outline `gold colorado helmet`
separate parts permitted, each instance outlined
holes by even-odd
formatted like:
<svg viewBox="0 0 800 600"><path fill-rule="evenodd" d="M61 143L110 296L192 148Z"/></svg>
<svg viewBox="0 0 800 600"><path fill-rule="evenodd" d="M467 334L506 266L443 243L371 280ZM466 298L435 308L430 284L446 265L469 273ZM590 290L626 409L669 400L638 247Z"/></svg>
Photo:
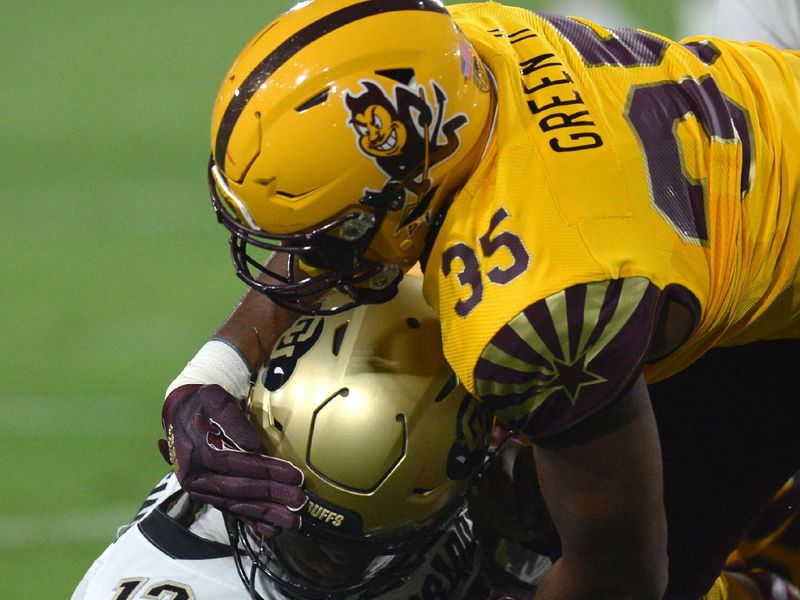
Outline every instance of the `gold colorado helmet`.
<svg viewBox="0 0 800 600"><path fill-rule="evenodd" d="M282 336L259 375L248 402L251 419L262 432L266 453L292 462L303 471L309 500L303 511L300 531L282 533L273 540L265 540L263 551L254 560L257 568L290 597L313 598L349 597L400 580L417 566L417 561L465 506L465 493L470 479L484 457L491 423L489 416L458 382L442 356L439 325L431 310L421 300L421 278L410 276L401 283L397 297L386 304L366 305L339 316L303 316Z"/></svg>
<svg viewBox="0 0 800 600"><path fill-rule="evenodd" d="M212 113L209 189L218 218L231 232L231 251L239 277L281 305L307 314L327 314L365 303L384 302L393 296L401 276L421 257L432 222L468 175L486 146L493 119L494 101L489 72L439 0L313 0L300 3L268 25L244 48L223 80ZM285 272L265 268L265 254L273 250L286 256ZM320 306L319 295L334 288L344 293L337 303Z"/></svg>

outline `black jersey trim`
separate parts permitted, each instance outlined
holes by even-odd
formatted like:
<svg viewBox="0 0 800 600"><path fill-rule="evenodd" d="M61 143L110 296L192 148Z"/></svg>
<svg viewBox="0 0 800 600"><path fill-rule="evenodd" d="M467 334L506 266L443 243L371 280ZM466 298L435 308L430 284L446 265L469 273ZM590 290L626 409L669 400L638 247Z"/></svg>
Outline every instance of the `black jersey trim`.
<svg viewBox="0 0 800 600"><path fill-rule="evenodd" d="M232 557L230 546L201 538L185 528L166 514L160 505L137 525L143 536L152 544L164 553L174 559L181 560L203 560Z"/></svg>
<svg viewBox="0 0 800 600"><path fill-rule="evenodd" d="M484 405L505 421L513 423L531 438L537 440L564 431L622 395L642 370L663 299L663 292L642 276L576 285L530 305L499 330L484 350L474 369L477 392Z"/></svg>

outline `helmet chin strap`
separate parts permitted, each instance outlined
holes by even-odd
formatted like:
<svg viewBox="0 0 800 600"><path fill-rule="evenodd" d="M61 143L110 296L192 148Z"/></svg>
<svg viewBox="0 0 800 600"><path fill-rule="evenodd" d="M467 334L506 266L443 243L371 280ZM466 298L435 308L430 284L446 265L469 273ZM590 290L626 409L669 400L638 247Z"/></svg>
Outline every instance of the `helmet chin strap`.
<svg viewBox="0 0 800 600"><path fill-rule="evenodd" d="M399 182L397 186L392 186L388 185L382 190L378 192L367 190L359 202L366 206L374 208L378 210L387 211L399 210L404 205L404 190Z"/></svg>

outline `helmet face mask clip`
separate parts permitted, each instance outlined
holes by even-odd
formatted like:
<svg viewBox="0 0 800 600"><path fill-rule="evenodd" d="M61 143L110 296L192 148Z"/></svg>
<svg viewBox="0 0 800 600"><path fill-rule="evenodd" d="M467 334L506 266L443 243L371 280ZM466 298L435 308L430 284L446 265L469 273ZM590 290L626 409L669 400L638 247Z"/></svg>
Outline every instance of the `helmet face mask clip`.
<svg viewBox="0 0 800 600"><path fill-rule="evenodd" d="M395 264L366 261L363 255L380 224L384 210L352 210L336 219L324 223L307 231L289 234L267 234L253 223L243 204L230 189L219 169L210 158L208 172L209 191L217 218L231 233L229 243L237 276L251 287L265 294L278 304L293 311L305 314L329 314L366 303L384 302L392 298L403 275ZM281 268L274 269L267 265L271 254L283 255L286 260ZM326 296L331 291L340 293Z"/></svg>

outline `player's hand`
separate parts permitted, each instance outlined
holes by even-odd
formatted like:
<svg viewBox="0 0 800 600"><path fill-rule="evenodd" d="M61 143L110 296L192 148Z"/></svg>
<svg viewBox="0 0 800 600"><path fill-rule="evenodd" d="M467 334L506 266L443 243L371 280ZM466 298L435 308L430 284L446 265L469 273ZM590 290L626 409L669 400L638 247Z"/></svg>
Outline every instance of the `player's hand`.
<svg viewBox="0 0 800 600"><path fill-rule="evenodd" d="M493 537L499 536L519 542L527 542L546 538L552 535L554 528L539 488L532 446L521 438L511 435L505 439L496 451L490 456L468 494L469 512L479 535Z"/></svg>
<svg viewBox="0 0 800 600"><path fill-rule="evenodd" d="M161 420L168 439L158 441L163 456L171 465L182 487L195 499L231 513L268 537L276 536L281 530L297 529L300 525L299 511L308 499L302 489L303 473L288 461L268 456L264 453L259 434L240 409L237 400L218 385L184 385L172 391L165 401Z"/></svg>

